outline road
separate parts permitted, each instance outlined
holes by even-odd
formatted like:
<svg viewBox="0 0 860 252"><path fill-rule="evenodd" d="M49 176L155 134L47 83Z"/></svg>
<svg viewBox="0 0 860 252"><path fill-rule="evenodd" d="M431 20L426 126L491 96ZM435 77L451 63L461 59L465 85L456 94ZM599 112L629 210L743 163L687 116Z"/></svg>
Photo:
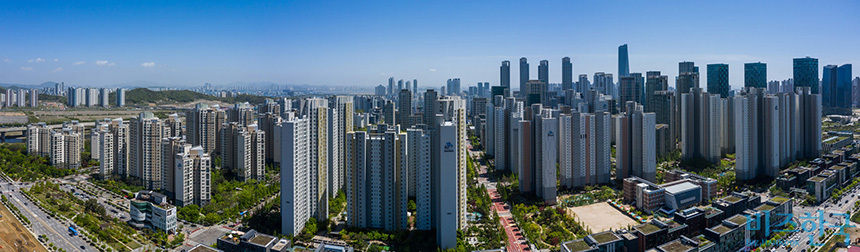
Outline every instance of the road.
<svg viewBox="0 0 860 252"><path fill-rule="evenodd" d="M831 198L817 206L802 206L795 204L793 211L794 215L792 220L800 226L806 221L810 220L800 218L808 215L814 217L819 217L818 210L824 213L823 219L826 224L825 228L832 226L839 225L847 221L843 215L848 211L852 209L854 205L860 198L860 188L856 187L843 194L842 198L836 199ZM819 247L826 242L817 241L817 237L822 232L817 228L820 224L820 220L814 220L816 227L811 232L807 232L802 229L790 237L789 240L798 239L798 244L791 251L801 251L810 249L810 236L814 237ZM850 223L852 225L860 227L859 223ZM786 249L782 248L776 251L786 251ZM813 229L811 225L805 229Z"/></svg>
<svg viewBox="0 0 860 252"><path fill-rule="evenodd" d="M508 238L506 247L508 252L515 252L530 251L530 249L512 216L510 212L510 205L501 199L501 195L497 191L495 181L490 181L488 174L488 167L480 162L483 157L483 152L479 151L473 150L473 146L469 145L469 154L475 162L472 163L478 165L478 182L486 187L489 195L493 203L491 208L498 214L500 223L504 228Z"/></svg>
<svg viewBox="0 0 860 252"><path fill-rule="evenodd" d="M79 236L73 236L68 232L69 223L63 223L55 218L51 218L36 205L20 193L21 188L28 188L20 183L10 183L4 180L1 184L3 194L7 196L8 200L20 210L21 214L31 221L32 226L29 229L36 235L46 235L48 238L48 243L53 243L54 245L67 251L96 251L92 248Z"/></svg>

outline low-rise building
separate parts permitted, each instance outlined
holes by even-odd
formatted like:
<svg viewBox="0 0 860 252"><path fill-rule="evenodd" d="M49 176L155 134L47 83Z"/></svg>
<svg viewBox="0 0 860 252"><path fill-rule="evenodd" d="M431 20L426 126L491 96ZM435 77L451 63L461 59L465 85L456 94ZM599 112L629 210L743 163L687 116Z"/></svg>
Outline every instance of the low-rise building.
<svg viewBox="0 0 860 252"><path fill-rule="evenodd" d="M719 225L706 229L704 237L717 243L715 252L723 252L736 251L744 247L746 241L754 236L754 232L752 232L746 228L746 224L749 220L746 216L740 215L735 215L730 218L725 220Z"/></svg>
<svg viewBox="0 0 860 252"><path fill-rule="evenodd" d="M167 196L156 192L146 190L142 190L134 194L134 199L130 200L129 207L130 217L129 224L136 228L149 228L155 230L162 230L169 233L175 232L176 228L176 207L168 204Z"/></svg>
<svg viewBox="0 0 860 252"><path fill-rule="evenodd" d="M225 252L283 252L288 251L291 247L291 242L287 239L279 239L275 237L257 232L257 231L253 229L245 232L234 231L222 237L217 240L217 247Z"/></svg>

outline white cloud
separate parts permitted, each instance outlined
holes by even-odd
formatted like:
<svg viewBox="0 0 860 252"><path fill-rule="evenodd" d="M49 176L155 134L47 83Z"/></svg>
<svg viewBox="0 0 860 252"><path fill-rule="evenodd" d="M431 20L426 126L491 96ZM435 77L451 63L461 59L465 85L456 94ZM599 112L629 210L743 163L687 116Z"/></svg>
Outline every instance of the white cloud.
<svg viewBox="0 0 860 252"><path fill-rule="evenodd" d="M43 62L46 60L42 58L37 58L35 59L30 59L26 62L30 63L34 63L34 62L36 63Z"/></svg>
<svg viewBox="0 0 860 252"><path fill-rule="evenodd" d="M140 65L143 67L154 67L155 65L155 63L153 62L145 62Z"/></svg>
<svg viewBox="0 0 860 252"><path fill-rule="evenodd" d="M5 58L4 57L3 62L7 63L11 63L13 61L8 58Z"/></svg>
<svg viewBox="0 0 860 252"><path fill-rule="evenodd" d="M20 70L23 71L32 71L35 70L31 67L21 67Z"/></svg>
<svg viewBox="0 0 860 252"><path fill-rule="evenodd" d="M106 60L97 60L96 63L97 65L108 66L113 66L114 64L114 62L110 62Z"/></svg>
<svg viewBox="0 0 860 252"><path fill-rule="evenodd" d="M428 70L432 72L436 72L437 70L433 68L429 69Z"/></svg>
<svg viewBox="0 0 860 252"><path fill-rule="evenodd" d="M81 65L87 63L84 61L80 61L73 63L73 65Z"/></svg>
<svg viewBox="0 0 860 252"><path fill-rule="evenodd" d="M58 67L51 72L54 73L63 71L63 68L62 67Z"/></svg>
<svg viewBox="0 0 860 252"><path fill-rule="evenodd" d="M53 61L56 62L59 60L56 58L54 58Z"/></svg>

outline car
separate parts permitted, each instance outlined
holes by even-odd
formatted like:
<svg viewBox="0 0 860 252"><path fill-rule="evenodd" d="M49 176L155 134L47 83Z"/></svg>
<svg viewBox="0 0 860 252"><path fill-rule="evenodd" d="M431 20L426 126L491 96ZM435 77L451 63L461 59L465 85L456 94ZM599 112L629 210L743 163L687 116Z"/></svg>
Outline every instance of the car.
<svg viewBox="0 0 860 252"><path fill-rule="evenodd" d="M85 249L85 246L83 245L80 246L81 249Z"/></svg>

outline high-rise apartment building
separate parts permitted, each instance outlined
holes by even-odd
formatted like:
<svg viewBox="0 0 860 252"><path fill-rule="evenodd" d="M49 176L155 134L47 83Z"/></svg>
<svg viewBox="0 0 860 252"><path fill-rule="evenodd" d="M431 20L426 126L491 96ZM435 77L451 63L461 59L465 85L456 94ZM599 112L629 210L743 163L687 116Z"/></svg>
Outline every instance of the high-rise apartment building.
<svg viewBox="0 0 860 252"><path fill-rule="evenodd" d="M535 104L548 104L549 100L547 93L548 84L546 82L539 80L529 80L524 89L526 98L526 104L530 106L530 105Z"/></svg>
<svg viewBox="0 0 860 252"><path fill-rule="evenodd" d="M125 105L125 96L126 90L123 88L118 88L116 91L116 106L119 107L124 107Z"/></svg>
<svg viewBox="0 0 860 252"><path fill-rule="evenodd" d="M630 74L629 67L628 48L627 44L624 44L618 47L618 72L619 78L629 76Z"/></svg>
<svg viewBox="0 0 860 252"><path fill-rule="evenodd" d="M104 125L104 127L100 127L92 132L94 141L98 142L98 150L91 150L99 153L99 177L103 180L111 179L115 173L114 168L116 160L115 158L114 145L115 141L112 133L108 129L107 125ZM94 143L92 147L96 147Z"/></svg>
<svg viewBox="0 0 860 252"><path fill-rule="evenodd" d="M780 120L780 110L789 109L781 105L778 97L766 94L766 89L760 88L745 88L740 94L734 97L736 119L735 123L736 155L736 176L738 180L747 180L762 177L775 178L779 172L781 167L780 146L789 144L780 141L780 124L786 124L791 122Z"/></svg>
<svg viewBox="0 0 860 252"><path fill-rule="evenodd" d="M681 94L681 141L682 159L688 160L696 158L702 158L710 162L716 162L720 159L721 125L721 101L718 95L706 93L700 88L692 88L689 93Z"/></svg>
<svg viewBox="0 0 860 252"><path fill-rule="evenodd" d="M27 139L26 137L27 151L28 155L31 155L45 157L49 157L51 154L51 137L54 131L43 122L40 122L35 124L29 124L27 127Z"/></svg>
<svg viewBox="0 0 860 252"><path fill-rule="evenodd" d="M239 179L244 181L255 180L260 181L265 179L265 136L267 133L261 130L257 124L251 124L247 126L242 126L237 122L225 123L221 132L221 140L222 169L233 172Z"/></svg>
<svg viewBox="0 0 860 252"><path fill-rule="evenodd" d="M182 190L182 184L177 184L177 182L185 177L176 177L177 163L177 154L184 153L188 153L192 146L186 143L184 138L178 137L166 137L161 139L162 162L161 167L162 171L162 190L169 198L177 200L176 203L177 206L183 206L187 204L192 204L191 201L182 201L183 203L178 203L183 199L183 195L176 193ZM185 184L189 186L191 184Z"/></svg>
<svg viewBox="0 0 860 252"><path fill-rule="evenodd" d="M818 58L812 58L808 57L802 58L793 58L793 75L794 87L809 87L812 94L819 94L819 77Z"/></svg>
<svg viewBox="0 0 860 252"><path fill-rule="evenodd" d="M113 146L114 158L115 156L114 169L115 174L119 177L127 177L129 174L129 157L130 153L129 144L130 136L129 125L124 123L122 118L117 118L110 121L110 123L108 127L113 136L114 141Z"/></svg>
<svg viewBox="0 0 860 252"><path fill-rule="evenodd" d="M327 191L330 197L335 197L338 191L344 188L345 180L345 169L347 163L345 149L346 134L353 131L353 118L354 110L352 97L344 96L334 96L329 98L329 114L328 123L329 139L328 137L329 159L328 182L329 187Z"/></svg>
<svg viewBox="0 0 860 252"><path fill-rule="evenodd" d="M310 161L311 157L310 152L310 131L309 124L310 120L304 118L290 120L283 122L280 127L281 135L280 142L282 146L280 155L281 159L281 171L280 175L281 181L281 201L282 233L294 236L300 234L307 221L313 214L310 208L311 200L310 192L313 188L311 178Z"/></svg>
<svg viewBox="0 0 860 252"><path fill-rule="evenodd" d="M800 86L797 90L798 101L797 102L799 114L798 122L799 128L798 128L800 139L798 142L798 158L807 159L818 158L821 154L821 122L822 108L820 95L812 92L811 88L804 86Z"/></svg>
<svg viewBox="0 0 860 252"><path fill-rule="evenodd" d="M635 176L656 183L656 140L655 136L656 130L655 117L655 113L644 113L642 106L631 101L625 103L626 113L614 118L616 121L616 175L618 179L623 179L631 176Z"/></svg>
<svg viewBox="0 0 860 252"><path fill-rule="evenodd" d="M589 89L591 85L589 81L588 82L587 74L581 74L578 76L578 80L576 83L576 92L580 93L584 93Z"/></svg>
<svg viewBox="0 0 860 252"><path fill-rule="evenodd" d="M432 194L431 173L431 136L426 130L415 128L407 129L408 171L410 191L414 184L414 194L410 192L411 196L416 198L416 210L417 214L416 221L416 228L419 230L429 230L433 227L431 222L433 205L431 199Z"/></svg>
<svg viewBox="0 0 860 252"><path fill-rule="evenodd" d="M220 131L223 125L227 120L227 114L217 105L211 107L206 104L195 104L195 108L189 112L186 118L186 138L187 142L195 146L202 146L207 153L211 153L219 148L220 144L218 137Z"/></svg>
<svg viewBox="0 0 860 252"><path fill-rule="evenodd" d="M460 80L459 78L454 78L452 79L448 79L446 85L447 91L446 95L459 95L461 91Z"/></svg>
<svg viewBox="0 0 860 252"><path fill-rule="evenodd" d="M140 180L142 185L149 190L154 190L161 189L162 161L161 143L162 135L162 122L150 112L141 112L139 117L130 119L129 136L129 170L130 176Z"/></svg>
<svg viewBox="0 0 860 252"><path fill-rule="evenodd" d="M374 131L368 132L360 131L348 134L346 141L350 165L347 169L354 179L350 179L346 190L355 190L347 193L348 197L347 205L356 205L348 209L349 226L363 228L374 228L388 230L407 230L408 174L408 162L407 139L406 133L401 133L399 126L378 125Z"/></svg>
<svg viewBox="0 0 860 252"><path fill-rule="evenodd" d="M433 211L432 225L436 228L437 242L441 248L446 249L456 247L456 231L466 227L467 196L466 165L466 110L465 101L457 97L444 97L436 100L432 112L436 123L430 130L433 130L431 158L432 162L431 174Z"/></svg>
<svg viewBox="0 0 860 252"><path fill-rule="evenodd" d="M328 157L329 153L328 142L329 134L327 125L329 116L328 111L328 101L321 98L311 98L303 100L301 115L309 120L308 130L309 140L309 149L308 153L310 157L308 160L309 168L309 181L311 185L309 193L310 200L309 205L310 212L319 220L324 220L328 218L328 166Z"/></svg>
<svg viewBox="0 0 860 252"><path fill-rule="evenodd" d="M728 64L707 64L707 89L708 93L715 94L719 94L721 98L725 98L729 96L730 85L729 84L729 68Z"/></svg>
<svg viewBox="0 0 860 252"><path fill-rule="evenodd" d="M593 83L592 87L600 93L609 96L613 96L615 92L613 91L614 87L614 82L612 74L605 73L601 72L594 73Z"/></svg>
<svg viewBox="0 0 860 252"><path fill-rule="evenodd" d="M533 194L550 204L554 204L556 199L556 171L555 173L557 156L558 111L554 111L550 109L544 109L541 104L532 104L526 111L520 127L522 138L517 152L511 152L521 156L519 158L520 165L519 166L520 191L527 194ZM551 179L552 183L548 183Z"/></svg>
<svg viewBox="0 0 860 252"><path fill-rule="evenodd" d="M102 88L100 89L99 90L99 97L98 95L99 101L99 106L104 107L109 107L110 104L109 95L111 91L111 90L106 88Z"/></svg>
<svg viewBox="0 0 860 252"><path fill-rule="evenodd" d="M652 104L655 97L655 93L658 91L664 91L668 90L668 76L662 75L660 71L647 71L646 74L644 97L642 104L646 112L655 112L654 104Z"/></svg>
<svg viewBox="0 0 860 252"><path fill-rule="evenodd" d="M400 90L398 99L397 122L401 127L405 129L411 126L410 122L410 118L412 115L412 93L408 90L402 89L404 90Z"/></svg>
<svg viewBox="0 0 860 252"><path fill-rule="evenodd" d="M560 185L567 188L578 188L587 185L605 184L611 180L610 145L611 138L610 127L610 116L608 112L587 113L574 110L568 115L562 114L559 120L559 153Z"/></svg>
<svg viewBox="0 0 860 252"><path fill-rule="evenodd" d="M767 88L767 68L765 63L758 62L756 63L744 63L744 87Z"/></svg>
<svg viewBox="0 0 860 252"><path fill-rule="evenodd" d="M227 122L238 122L242 126L247 126L255 122L254 116L255 112L252 106L247 102L243 103L239 103L235 104L232 108L227 111Z"/></svg>
<svg viewBox="0 0 860 252"><path fill-rule="evenodd" d="M210 203L211 199L211 159L208 153L200 146L196 146L191 148L182 148L183 152L177 154L173 157L175 165L174 173L176 194L175 201L177 206L184 206L194 204L202 207Z"/></svg>
<svg viewBox="0 0 860 252"><path fill-rule="evenodd" d="M30 94L29 92L30 100L29 106L34 108L39 106L38 99L38 90L36 89L30 89Z"/></svg>

